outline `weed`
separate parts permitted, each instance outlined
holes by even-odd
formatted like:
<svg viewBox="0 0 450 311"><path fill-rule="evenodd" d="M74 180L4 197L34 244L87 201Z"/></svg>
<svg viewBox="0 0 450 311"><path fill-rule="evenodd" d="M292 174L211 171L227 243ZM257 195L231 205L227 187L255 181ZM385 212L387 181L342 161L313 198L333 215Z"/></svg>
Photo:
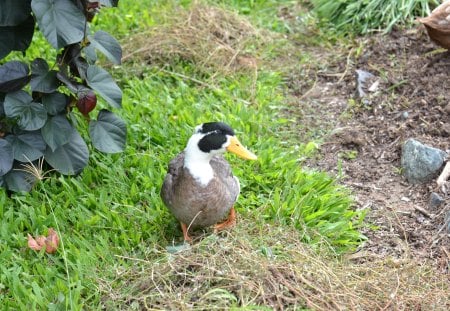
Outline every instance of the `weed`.
<svg viewBox="0 0 450 311"><path fill-rule="evenodd" d="M339 152L338 157L339 158L347 160L352 160L356 159L358 155L358 151L356 150L346 150Z"/></svg>

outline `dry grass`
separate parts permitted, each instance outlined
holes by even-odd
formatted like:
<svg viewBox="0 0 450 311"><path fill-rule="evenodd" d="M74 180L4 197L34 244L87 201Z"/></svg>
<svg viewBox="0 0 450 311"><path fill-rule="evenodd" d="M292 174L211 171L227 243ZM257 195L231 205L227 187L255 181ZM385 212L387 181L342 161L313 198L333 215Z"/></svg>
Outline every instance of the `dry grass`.
<svg viewBox="0 0 450 311"><path fill-rule="evenodd" d="M298 310L302 308L317 310L448 310L450 306L450 292L448 276L437 273L429 266L423 266L412 260L395 261L388 259L376 259L360 264L347 260L337 259L322 252L315 251L300 242L300 232L267 224L258 226L249 221L241 221L235 230L222 236L207 236L189 248L172 255L164 250L153 250L151 256L155 260L136 260L135 269L119 272L114 283L103 283L105 299L111 307L122 309L147 309L196 310L226 309L233 307L276 310Z"/></svg>
<svg viewBox="0 0 450 311"><path fill-rule="evenodd" d="M194 3L189 11L180 8L167 17L165 25L152 28L145 32L133 36L124 46L124 61L132 59L133 61L140 60L152 64L162 65L176 63L181 60L193 63L201 72L208 73L213 72L223 74L242 70L255 71L258 65L257 59L251 55L251 50L255 51L255 46L261 45L268 38L261 34L261 30L256 29L246 20L232 12L216 7Z"/></svg>

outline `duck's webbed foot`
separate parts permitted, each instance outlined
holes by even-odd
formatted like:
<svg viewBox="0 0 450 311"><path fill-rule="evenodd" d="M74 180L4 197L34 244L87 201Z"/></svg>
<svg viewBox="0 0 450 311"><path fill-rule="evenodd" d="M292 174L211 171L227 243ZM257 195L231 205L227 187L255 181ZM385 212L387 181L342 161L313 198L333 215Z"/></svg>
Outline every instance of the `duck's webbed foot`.
<svg viewBox="0 0 450 311"><path fill-rule="evenodd" d="M214 232L216 233L223 230L233 227L236 225L236 213L234 208L233 206L230 210L228 218L223 222L218 224L214 225Z"/></svg>
<svg viewBox="0 0 450 311"><path fill-rule="evenodd" d="M189 243L192 242L192 238L189 236L188 232L188 228L186 224L182 222L180 222L181 226L181 228L183 232L184 241L189 242Z"/></svg>

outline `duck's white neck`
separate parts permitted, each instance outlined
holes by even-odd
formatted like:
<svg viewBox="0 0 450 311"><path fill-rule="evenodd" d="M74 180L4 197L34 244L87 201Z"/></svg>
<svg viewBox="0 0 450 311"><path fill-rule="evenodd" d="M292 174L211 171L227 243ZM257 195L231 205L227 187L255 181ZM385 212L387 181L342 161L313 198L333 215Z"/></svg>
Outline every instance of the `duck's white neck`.
<svg viewBox="0 0 450 311"><path fill-rule="evenodd" d="M214 173L213 169L210 164L210 160L215 155L211 153L206 153L201 151L198 146L198 141L204 136L201 134L194 134L190 139L185 149L184 167L188 169L191 175L203 186L207 186L210 181L214 178Z"/></svg>

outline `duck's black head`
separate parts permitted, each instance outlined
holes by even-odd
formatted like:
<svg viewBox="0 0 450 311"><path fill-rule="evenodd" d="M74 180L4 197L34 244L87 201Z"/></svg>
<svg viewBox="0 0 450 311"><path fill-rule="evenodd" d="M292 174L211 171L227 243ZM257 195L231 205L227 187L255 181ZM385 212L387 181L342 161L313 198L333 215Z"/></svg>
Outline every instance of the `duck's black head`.
<svg viewBox="0 0 450 311"><path fill-rule="evenodd" d="M204 123L196 128L196 134L203 134L203 136L198 142L198 146L200 150L206 153L210 153L212 151L225 150L226 144L230 137L235 136L234 130L227 124L222 122L211 122L207 123Z"/></svg>
<svg viewBox="0 0 450 311"><path fill-rule="evenodd" d="M227 135L233 136L235 135L234 130L227 124L223 122L207 122L209 123L204 123L196 127L196 128L195 132L205 134L213 132L220 132L224 134L229 134Z"/></svg>
<svg viewBox="0 0 450 311"><path fill-rule="evenodd" d="M197 163L203 161L209 162L212 157L217 154L221 154L227 151L231 152L245 159L255 160L257 157L243 146L235 136L234 130L228 125L222 122L210 122L208 123L204 123L196 127L194 133L189 140L185 150L185 166L189 166L189 163Z"/></svg>

